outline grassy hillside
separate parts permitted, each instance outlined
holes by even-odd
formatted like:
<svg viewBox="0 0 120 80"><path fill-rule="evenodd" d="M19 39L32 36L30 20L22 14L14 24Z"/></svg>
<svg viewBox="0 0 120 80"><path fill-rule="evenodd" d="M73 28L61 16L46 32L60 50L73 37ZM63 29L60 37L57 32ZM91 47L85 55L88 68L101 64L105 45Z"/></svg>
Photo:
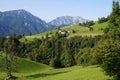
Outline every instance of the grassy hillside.
<svg viewBox="0 0 120 80"><path fill-rule="evenodd" d="M52 68L46 65L39 63L27 59L23 59L23 58L15 58L16 61L15 61L15 63L14 62L15 65L13 70L13 73L16 75L18 74L18 75L22 75L22 76L27 74L36 73L37 72L45 71L44 71ZM0 74L0 80L5 77L5 72L4 71L5 69L4 69L4 59L3 56L0 55L0 72L3 72ZM22 75L22 74L24 74Z"/></svg>
<svg viewBox="0 0 120 80"><path fill-rule="evenodd" d="M43 73L45 75L36 74L38 75L34 74L36 75L30 75L29 78L32 78L35 80L105 80L109 79L109 77L104 75L100 68L95 66L86 67L74 66L74 67L59 69L57 69L51 70L47 72ZM38 78L34 79L36 76Z"/></svg>
<svg viewBox="0 0 120 80"><path fill-rule="evenodd" d="M15 58L15 63L13 64L15 64L14 68L14 72L20 72L27 73L35 71L33 72L35 72L48 69L49 68L51 68L49 66L39 63L26 59L20 58ZM0 63L2 63L1 67L0 65L0 70L3 71L4 71L3 67L4 69L3 63L4 65L4 58L3 60L0 56Z"/></svg>
<svg viewBox="0 0 120 80"><path fill-rule="evenodd" d="M31 61L27 59L20 58L16 58L15 66L16 65L14 68L14 73L12 74L18 77L18 80L106 80L110 78L104 74L101 69L102 68L100 68L96 66L83 67L79 66L70 67L68 68L54 69L46 65L32 61ZM3 72L4 68L2 67L3 65L0 65L0 80L1 80L6 77L4 70ZM3 64L4 61L2 56L0 54L0 63Z"/></svg>
<svg viewBox="0 0 120 80"><path fill-rule="evenodd" d="M15 63L16 65L14 69L13 75L17 76L18 78L18 80L106 80L111 78L107 76L103 73L101 68L96 66L80 67L82 66L75 66L67 68L54 69L46 65L32 61L26 59L20 58L16 58L16 62ZM6 77L4 76L6 76L4 70L3 72L4 68L3 69L2 65L0 65L0 80L4 80L2 79ZM0 56L0 64L3 64L3 63L4 59L3 61L2 56Z"/></svg>
<svg viewBox="0 0 120 80"><path fill-rule="evenodd" d="M104 33L102 32L104 31L95 29L96 27L96 23L93 27L94 30L93 31L89 31L89 28L87 27L79 26L77 23L76 25L68 26L61 29L66 30L74 30L75 32L76 33L72 33L68 35L68 38L76 36L91 36L102 35ZM100 29L102 27L100 25L102 24L97 24L97 25ZM106 23L105 22L105 24L106 24Z"/></svg>
<svg viewBox="0 0 120 80"><path fill-rule="evenodd" d="M13 74L18 77L20 78L17 80L105 80L109 79L109 77L104 75L104 74L101 69L101 68L94 66L84 67L76 66L68 68L56 69L52 69L52 68L45 65L34 62L29 60L18 58L17 60L18 64L16 65L18 65L16 69L20 72L14 72ZM5 77L5 73L3 71L0 75L0 80L1 80Z"/></svg>
<svg viewBox="0 0 120 80"><path fill-rule="evenodd" d="M34 71L31 73L14 73L14 75L15 75L20 78L17 80L106 80L111 78L107 76L102 72L101 68L100 68L96 66L83 67L77 66L75 66L73 67L58 69L50 69L46 71L41 71L40 69L40 71L35 73ZM4 74L0 74L2 76L4 76Z"/></svg>
<svg viewBox="0 0 120 80"><path fill-rule="evenodd" d="M80 26L77 24L69 26L67 26L60 29L68 31L69 30L74 30L75 32L76 33L71 33L67 35L68 37L68 38L76 36L91 36L102 35L103 33L103 29L107 27L108 23L107 22L98 24L96 21L95 25L91 26L92 28L93 26L93 31L89 31L89 28L88 27ZM55 35L56 31L57 32L59 31L56 29L51 31L50 31L39 34L28 36L25 37L19 40L22 42L31 41L35 40L33 39L36 38L40 38L45 37L46 34L48 34L50 38L51 35Z"/></svg>

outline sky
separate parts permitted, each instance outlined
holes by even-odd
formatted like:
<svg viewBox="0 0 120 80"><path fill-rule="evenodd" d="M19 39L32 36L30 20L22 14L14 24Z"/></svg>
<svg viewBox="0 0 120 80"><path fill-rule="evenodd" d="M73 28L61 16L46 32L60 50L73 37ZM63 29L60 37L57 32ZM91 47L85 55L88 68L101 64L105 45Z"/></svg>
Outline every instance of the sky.
<svg viewBox="0 0 120 80"><path fill-rule="evenodd" d="M5 11L21 9L26 9L24 10L28 11L34 15L46 21L47 22L48 22L56 18L56 17L65 16L78 16L82 17L86 19L93 20L97 20L99 16L100 17L105 17L109 15L112 9L112 0L0 0L0 10L1 12Z"/></svg>

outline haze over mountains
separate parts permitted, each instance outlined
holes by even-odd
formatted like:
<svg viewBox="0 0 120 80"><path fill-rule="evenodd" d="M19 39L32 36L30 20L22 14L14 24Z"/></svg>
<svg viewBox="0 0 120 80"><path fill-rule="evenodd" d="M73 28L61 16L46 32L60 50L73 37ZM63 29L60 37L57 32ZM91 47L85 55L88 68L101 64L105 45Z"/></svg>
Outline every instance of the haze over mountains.
<svg viewBox="0 0 120 80"><path fill-rule="evenodd" d="M85 22L88 20L86 19L81 18L83 17L76 16L78 17L65 16L59 17L54 20L49 22L50 23L47 23L43 20L31 14L30 12L20 9L21 10L14 10L10 11L0 12L0 36L9 36L13 34L22 34L27 35L32 34L36 34L47 31L51 30L58 27L62 27L68 25L76 24L78 23Z"/></svg>

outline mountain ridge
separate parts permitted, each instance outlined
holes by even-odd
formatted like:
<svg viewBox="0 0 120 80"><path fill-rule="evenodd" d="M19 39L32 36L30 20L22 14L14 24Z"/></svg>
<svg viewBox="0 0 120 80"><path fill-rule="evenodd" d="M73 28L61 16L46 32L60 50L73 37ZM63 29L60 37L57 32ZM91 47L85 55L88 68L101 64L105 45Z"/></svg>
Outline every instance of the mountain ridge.
<svg viewBox="0 0 120 80"><path fill-rule="evenodd" d="M0 36L6 36L14 34L18 34L18 35L20 34L29 35L30 33L35 34L47 31L48 30L47 28L48 26L46 22L35 16L28 12L29 11L23 10L11 10L13 11L9 11L1 12L0 15L0 29L1 33L0 31Z"/></svg>

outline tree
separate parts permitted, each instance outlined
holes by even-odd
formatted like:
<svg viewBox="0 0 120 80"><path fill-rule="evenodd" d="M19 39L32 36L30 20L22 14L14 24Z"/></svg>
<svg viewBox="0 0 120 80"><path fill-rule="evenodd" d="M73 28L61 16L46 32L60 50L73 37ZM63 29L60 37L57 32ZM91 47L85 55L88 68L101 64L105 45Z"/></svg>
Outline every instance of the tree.
<svg viewBox="0 0 120 80"><path fill-rule="evenodd" d="M70 51L71 50L65 50L65 51L61 56L60 60L63 67L69 67L73 65L74 64L74 60L73 56Z"/></svg>
<svg viewBox="0 0 120 80"><path fill-rule="evenodd" d="M108 19L104 17L100 17L102 18L98 18L98 23L102 23L108 21Z"/></svg>
<svg viewBox="0 0 120 80"><path fill-rule="evenodd" d="M120 30L120 8L118 0L117 2L115 1L113 1L113 4L112 13L110 14L108 22L109 22L109 28L106 28L104 31L106 39L107 38L112 38L116 39L120 38L120 32L119 34Z"/></svg>
<svg viewBox="0 0 120 80"><path fill-rule="evenodd" d="M19 43L20 44L19 40L12 36L12 37L9 38L5 41L4 46L4 50L6 54L5 57L5 68L7 76L6 80L12 80L10 79L14 80L16 78L11 74L12 72L15 59L14 56L17 55L17 54L19 50L18 51L19 47Z"/></svg>
<svg viewBox="0 0 120 80"><path fill-rule="evenodd" d="M94 21L86 21L88 22L79 23L80 27L81 26L89 27L95 24Z"/></svg>
<svg viewBox="0 0 120 80"><path fill-rule="evenodd" d="M4 37L0 37L0 51L3 51L4 44L5 38Z"/></svg>
<svg viewBox="0 0 120 80"><path fill-rule="evenodd" d="M96 49L95 54L96 52L96 58L99 65L100 63L100 65L103 69L109 76L113 76L115 80L120 80L120 41L112 39L106 39L108 40L100 41L99 43L95 49Z"/></svg>
<svg viewBox="0 0 120 80"><path fill-rule="evenodd" d="M80 50L75 56L76 61L77 65L80 65L85 66L89 65L92 59L91 48L82 48L84 49L80 49Z"/></svg>
<svg viewBox="0 0 120 80"><path fill-rule="evenodd" d="M117 2L113 1L113 5L112 12L109 17L109 26L113 28L116 27L120 27L120 23L119 25L120 21L120 8L118 0Z"/></svg>

